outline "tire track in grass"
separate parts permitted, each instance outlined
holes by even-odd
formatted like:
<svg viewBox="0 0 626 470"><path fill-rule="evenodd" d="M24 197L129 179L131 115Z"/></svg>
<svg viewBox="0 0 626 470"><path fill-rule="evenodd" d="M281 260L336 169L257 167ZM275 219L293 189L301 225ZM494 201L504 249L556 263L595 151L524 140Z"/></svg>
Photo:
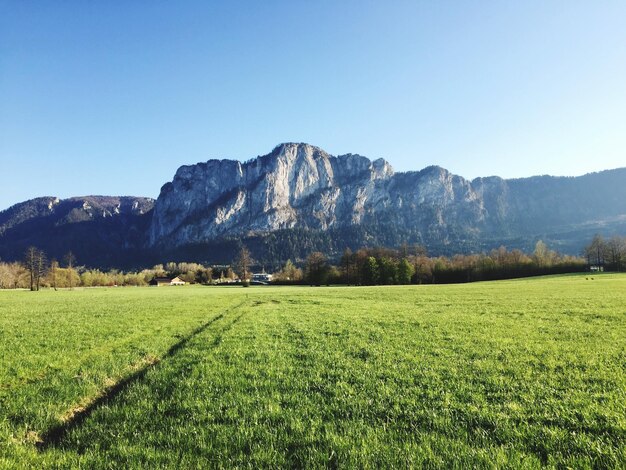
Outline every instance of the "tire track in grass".
<svg viewBox="0 0 626 470"><path fill-rule="evenodd" d="M180 351L193 339L208 329L212 325L223 318L228 314L242 307L247 302L245 300L225 310L194 329L175 343L163 354L161 358L153 357L146 358L136 366L136 370L132 373L111 384L89 400L86 404L78 406L70 410L62 417L60 422L43 433L36 442L36 446L39 451L44 451L48 448L58 446L69 432L79 426L97 409L109 403L134 383L144 378L148 371L154 368L163 361L174 356ZM243 314L242 313L221 330L212 343L213 349L221 343L223 335L228 331L239 321Z"/></svg>

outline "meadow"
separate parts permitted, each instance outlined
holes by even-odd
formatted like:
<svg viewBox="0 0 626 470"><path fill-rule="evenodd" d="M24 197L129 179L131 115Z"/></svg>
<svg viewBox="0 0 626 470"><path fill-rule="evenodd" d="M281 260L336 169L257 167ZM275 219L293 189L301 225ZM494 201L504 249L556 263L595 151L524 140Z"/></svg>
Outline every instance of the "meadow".
<svg viewBox="0 0 626 470"><path fill-rule="evenodd" d="M454 285L355 287L220 287L100 288L66 291L0 291L0 468L199 468L320 467L359 468L484 468L625 468L626 460L626 274L560 276Z"/></svg>

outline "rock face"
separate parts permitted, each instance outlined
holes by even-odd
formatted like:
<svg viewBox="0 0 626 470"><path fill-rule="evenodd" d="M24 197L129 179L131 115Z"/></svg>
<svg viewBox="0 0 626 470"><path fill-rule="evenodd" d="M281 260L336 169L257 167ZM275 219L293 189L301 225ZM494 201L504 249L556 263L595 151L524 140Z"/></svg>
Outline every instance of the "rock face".
<svg viewBox="0 0 626 470"><path fill-rule="evenodd" d="M44 250L50 258L55 258L60 261L70 249L76 256L79 263L102 267L123 266L126 262L139 261L151 218L154 200L149 198L133 197L85 196L60 200L56 197L41 197L17 204L0 213L0 258L7 260L20 259L28 246L36 246Z"/></svg>
<svg viewBox="0 0 626 470"><path fill-rule="evenodd" d="M319 148L304 144L285 144L278 147L270 154L244 163L228 160L211 160L205 163L179 168L172 182L163 187L156 206L150 233L150 244L155 245L161 242L178 245L227 236L263 233L295 227L324 230L334 226L362 223L373 206L381 203L380 198L386 196L385 187L394 170L383 159L370 162L367 158L356 155L331 156Z"/></svg>
<svg viewBox="0 0 626 470"><path fill-rule="evenodd" d="M359 228L373 244L420 243L440 248L448 246L450 251L481 248L504 243L510 246L523 238L532 241L537 237L580 232L587 236L587 229L608 224L623 224L626 220L626 168L573 178L544 176L513 180L505 180L497 177L481 178L469 181L435 165L418 172L395 173L390 165L382 159L371 161L363 156L350 154L335 157L312 145L289 143L280 145L269 154L244 163L228 160L215 160L179 168L172 182L164 185L156 203L148 239L150 245L176 247L207 242L222 238L261 237L277 231L293 229L339 233Z"/></svg>

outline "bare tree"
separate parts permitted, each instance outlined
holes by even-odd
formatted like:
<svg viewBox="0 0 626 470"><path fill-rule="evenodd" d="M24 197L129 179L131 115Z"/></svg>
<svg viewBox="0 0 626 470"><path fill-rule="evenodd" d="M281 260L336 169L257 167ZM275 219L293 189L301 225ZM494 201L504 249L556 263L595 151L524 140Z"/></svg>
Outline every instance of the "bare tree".
<svg viewBox="0 0 626 470"><path fill-rule="evenodd" d="M541 239L536 242L535 248L533 254L533 258L537 266L542 267L549 266L551 262L551 255L550 251L547 246Z"/></svg>
<svg viewBox="0 0 626 470"><path fill-rule="evenodd" d="M68 272L68 277L69 287L71 291L73 288L73 267L76 261L75 255L70 250L65 256L64 258L67 266Z"/></svg>
<svg viewBox="0 0 626 470"><path fill-rule="evenodd" d="M249 285L250 278L251 276L250 267L253 261L249 250L243 245L234 263L244 287L245 286Z"/></svg>
<svg viewBox="0 0 626 470"><path fill-rule="evenodd" d="M59 263L54 259L53 258L50 264L50 273L52 286L55 291L57 291L57 279L56 274L57 276L57 270L59 266Z"/></svg>
<svg viewBox="0 0 626 470"><path fill-rule="evenodd" d="M14 279L13 273L11 272L11 268L9 264L0 262L0 289L8 288L13 287Z"/></svg>
<svg viewBox="0 0 626 470"><path fill-rule="evenodd" d="M34 273L36 263L37 251L37 247L32 246L27 249L25 255L25 261L24 263L27 270L28 270L30 282L30 290L33 291L35 290L35 271Z"/></svg>
<svg viewBox="0 0 626 470"><path fill-rule="evenodd" d="M41 250L39 250L37 258L37 263L36 280L37 290L39 290L41 278L45 275L46 267L46 258L45 253Z"/></svg>
<svg viewBox="0 0 626 470"><path fill-rule="evenodd" d="M611 239L606 242L606 252L607 262L611 268L618 271L622 271L622 266L624 262L624 258L626 255L626 238L621 237L617 236L613 236Z"/></svg>
<svg viewBox="0 0 626 470"><path fill-rule="evenodd" d="M320 252L313 252L307 257L306 272L306 277L309 283L310 284L319 286L327 281L329 268L327 262L326 256Z"/></svg>
<svg viewBox="0 0 626 470"><path fill-rule="evenodd" d="M596 234L593 238L590 244L585 247L583 252L587 260L589 266L594 265L599 269L604 266L605 262L606 244L602 235Z"/></svg>
<svg viewBox="0 0 626 470"><path fill-rule="evenodd" d="M26 250L25 257L25 266L29 273L30 281L30 291L39 291L41 279L45 273L45 253L32 245Z"/></svg>

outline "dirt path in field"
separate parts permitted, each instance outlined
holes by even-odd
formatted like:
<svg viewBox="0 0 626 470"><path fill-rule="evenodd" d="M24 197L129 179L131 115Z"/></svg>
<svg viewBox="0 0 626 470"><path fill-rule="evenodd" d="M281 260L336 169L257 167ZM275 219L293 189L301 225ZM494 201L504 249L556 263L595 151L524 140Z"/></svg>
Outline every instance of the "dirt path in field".
<svg viewBox="0 0 626 470"><path fill-rule="evenodd" d="M52 427L42 434L36 445L38 450L42 451L60 444L67 433L79 426L98 408L109 403L132 384L143 379L147 372L165 360L174 356L180 351L192 340L204 332L215 323L243 306L248 300L244 300L218 314L196 328L175 343L159 358L154 357L144 361L137 366L134 372L112 384L93 397L85 404L76 406L68 411L57 425ZM243 315L242 313L220 330L213 341L212 348L217 347L221 342L223 337Z"/></svg>

